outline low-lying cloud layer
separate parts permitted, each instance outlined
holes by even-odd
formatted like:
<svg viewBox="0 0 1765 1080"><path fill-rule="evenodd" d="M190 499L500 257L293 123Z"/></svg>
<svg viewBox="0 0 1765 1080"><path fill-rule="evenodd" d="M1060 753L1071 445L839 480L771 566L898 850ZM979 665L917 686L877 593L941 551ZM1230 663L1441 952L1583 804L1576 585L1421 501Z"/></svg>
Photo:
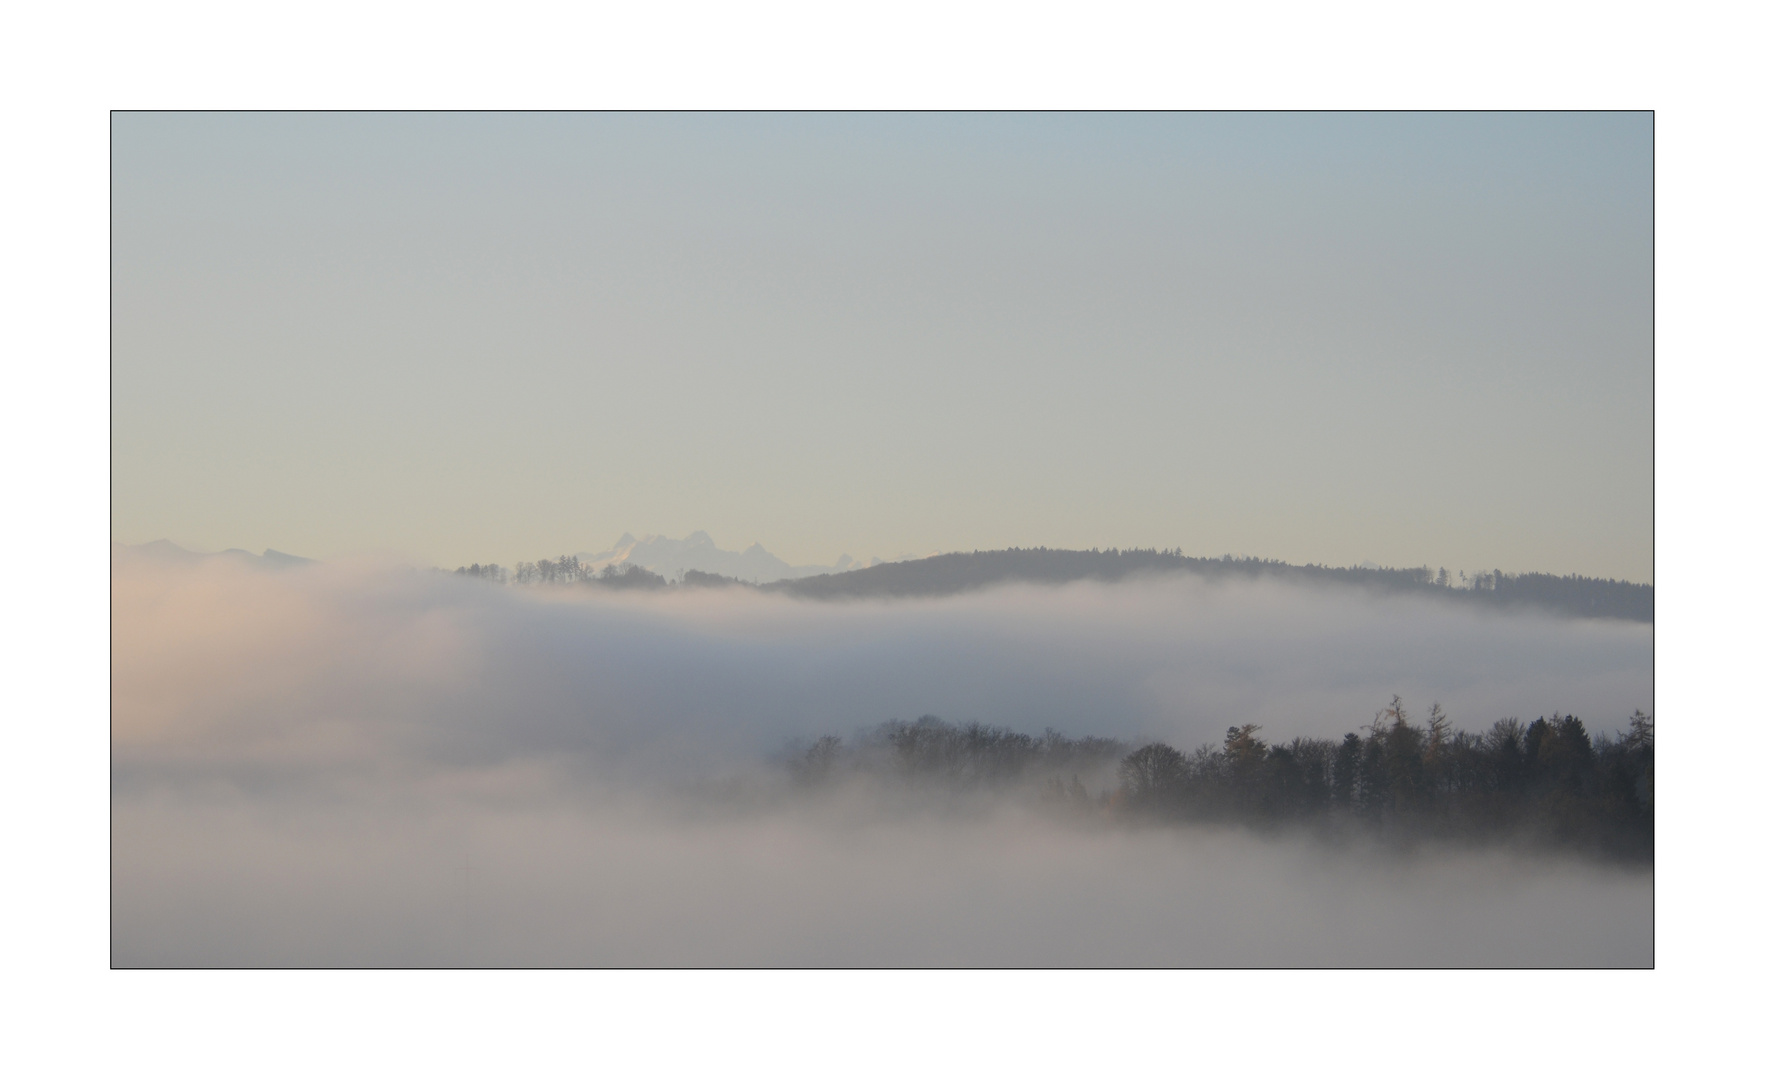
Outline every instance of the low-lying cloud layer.
<svg viewBox="0 0 1765 1080"><path fill-rule="evenodd" d="M1651 879L1642 873L1494 853L1389 854L1324 848L1226 830L1098 828L1004 804L902 814L730 793L769 789L767 761L796 741L927 713L1035 731L1161 739L1182 747L1219 739L1227 724L1262 723L1271 737L1341 737L1397 692L1416 704L1438 700L1465 726L1571 710L1595 730L1618 728L1634 708L1653 711L1652 626L1476 611L1420 600L1250 582L1155 581L998 590L925 602L816 603L725 589L652 594L514 589L386 566L311 566L269 571L212 562L175 566L123 553L113 565L114 960L120 964L613 964L1650 963Z"/></svg>

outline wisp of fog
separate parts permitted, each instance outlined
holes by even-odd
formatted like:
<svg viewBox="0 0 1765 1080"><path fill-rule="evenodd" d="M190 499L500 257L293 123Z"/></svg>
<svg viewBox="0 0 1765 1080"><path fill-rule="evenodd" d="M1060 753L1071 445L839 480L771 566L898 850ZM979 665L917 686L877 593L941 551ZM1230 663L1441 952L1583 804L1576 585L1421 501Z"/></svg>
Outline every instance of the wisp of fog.
<svg viewBox="0 0 1765 1080"><path fill-rule="evenodd" d="M1442 705L1467 726L1571 710L1600 731L1653 706L1652 625L1477 608L1352 589L1172 575L1107 584L1016 586L925 600L811 601L737 588L629 592L505 587L387 564L327 564L268 570L218 559L175 563L123 551L113 558L113 963L148 965L1648 965L1653 959L1651 870L1519 849L1321 845L1293 835L1221 826L1132 827L1050 815L1008 796L951 801L863 789L801 793L778 763L824 733L854 738L892 719L934 714L953 720L1188 747L1218 740L1228 725L1260 724L1270 736L1336 738L1367 723L1392 694Z"/></svg>

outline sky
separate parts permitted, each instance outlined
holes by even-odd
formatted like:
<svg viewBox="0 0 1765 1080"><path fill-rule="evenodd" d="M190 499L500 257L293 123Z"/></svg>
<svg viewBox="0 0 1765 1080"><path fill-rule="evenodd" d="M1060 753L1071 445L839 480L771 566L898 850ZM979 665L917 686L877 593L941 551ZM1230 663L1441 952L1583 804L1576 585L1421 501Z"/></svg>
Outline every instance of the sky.
<svg viewBox="0 0 1765 1080"><path fill-rule="evenodd" d="M759 542L791 563L1010 546L1153 546L1310 562L1553 571L1653 581L1653 119L1647 114L117 114L112 118L112 539L279 550L326 559L374 551L447 566L605 549L621 534L708 532L724 548Z"/></svg>

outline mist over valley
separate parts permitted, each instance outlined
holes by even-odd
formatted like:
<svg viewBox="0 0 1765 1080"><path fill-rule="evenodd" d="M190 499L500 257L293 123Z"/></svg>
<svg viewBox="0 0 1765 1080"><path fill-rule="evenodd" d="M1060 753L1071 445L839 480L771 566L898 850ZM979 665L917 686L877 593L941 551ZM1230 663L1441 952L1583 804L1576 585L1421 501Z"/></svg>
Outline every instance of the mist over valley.
<svg viewBox="0 0 1765 1080"><path fill-rule="evenodd" d="M1556 615L1541 605L1466 602L1460 591L1221 567L1021 581L902 595L639 583L602 587L630 570L523 586L381 562L310 562L241 553L204 557L113 547L113 958L117 964L1600 964L1652 963L1652 863L1513 829L1476 835L1368 827L1366 816L1214 812L1201 786L1181 813L1138 802L1123 760L1143 747L1164 746L1201 768L1232 731L1250 730L1266 755L1367 730L1397 693L1419 714L1438 700L1461 732L1478 733L1505 718L1570 717L1602 746L1618 747L1635 712L1653 713L1652 622ZM792 582L852 580L909 563Z"/></svg>

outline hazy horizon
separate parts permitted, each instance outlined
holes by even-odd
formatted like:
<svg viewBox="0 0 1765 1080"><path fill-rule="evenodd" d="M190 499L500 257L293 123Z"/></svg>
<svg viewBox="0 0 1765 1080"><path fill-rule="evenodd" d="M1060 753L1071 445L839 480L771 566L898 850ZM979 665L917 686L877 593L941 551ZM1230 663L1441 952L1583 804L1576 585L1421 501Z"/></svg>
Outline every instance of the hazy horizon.
<svg viewBox="0 0 1765 1080"><path fill-rule="evenodd" d="M818 564L784 564L794 571L801 570L816 573L827 573L863 568L872 564L909 561L956 553L948 550L935 549L927 552L901 552L891 557L877 556L851 558L852 552L842 551L839 558ZM111 543L130 548L141 548L156 543L169 543L192 554L209 555L238 550L258 556L267 551L311 561L324 561L310 556L271 545L265 549L254 551L237 545L217 549L196 547L178 542L170 537L157 537L147 541L129 542L113 539ZM530 552L510 558L496 559L479 557L455 566L496 564L508 569L520 562L565 555L590 556L616 554L622 547L617 543L597 553L586 549L556 552ZM408 552L369 549L334 552L331 557L348 561L389 558L416 566L429 565L436 569L448 569L453 567L434 564L410 556ZM1498 570L1508 574L1542 572L1530 567L1445 567L1441 564L1416 564L1430 570L1442 569L1469 574ZM657 533L636 534L629 530L621 533L620 540L629 538L641 544L658 541L680 544L696 536L705 536L704 530L696 530L686 537L676 538ZM715 538L708 538L718 555L740 555L754 547L771 559L777 559L776 554L758 539L749 545L726 548L716 544ZM1207 553L1184 550L1185 554L1203 558L1266 559L1271 558L1253 551ZM1364 560L1342 566L1393 569L1411 569ZM1058 550L1112 550L1115 545L1088 545L1084 547ZM1560 572L1560 576L1597 577L1590 574L1570 570ZM1310 561L1273 560L1300 565L1329 565ZM637 563L648 567L653 562L667 571L662 560ZM1652 580L1639 579L1632 583L1652 585ZM749 580L738 572L729 576ZM1029 545L1009 545L1010 548L1025 548ZM757 577L753 580L776 580Z"/></svg>

